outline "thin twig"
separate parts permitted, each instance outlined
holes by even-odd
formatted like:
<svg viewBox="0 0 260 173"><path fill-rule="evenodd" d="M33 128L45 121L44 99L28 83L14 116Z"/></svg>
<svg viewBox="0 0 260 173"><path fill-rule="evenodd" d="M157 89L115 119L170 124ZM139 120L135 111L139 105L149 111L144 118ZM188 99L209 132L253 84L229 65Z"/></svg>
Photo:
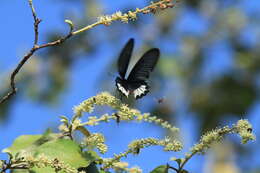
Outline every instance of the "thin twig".
<svg viewBox="0 0 260 173"><path fill-rule="evenodd" d="M17 164L15 160L15 162L12 162L11 158L8 162L7 164L4 160L4 162L3 166L0 170L1 171L0 173L4 173L8 170L19 169L26 169L30 168L28 166L25 162L21 161L22 162L18 161L17 160Z"/></svg>
<svg viewBox="0 0 260 173"><path fill-rule="evenodd" d="M200 153L204 150L208 149L207 146L208 148L207 144L206 147L202 147L200 150L196 150L185 156L184 161L180 164L179 165L178 173L180 172L180 173L182 172L185 165L192 157L198 153ZM218 135L222 137L227 134L230 133L234 133L236 131L236 127L226 128L228 127L224 127L220 129L218 129ZM209 142L211 143L209 144L211 144L216 141L213 140ZM200 143L203 143L203 140L201 140Z"/></svg>
<svg viewBox="0 0 260 173"><path fill-rule="evenodd" d="M127 22L129 18L132 18L133 20L133 16L135 16L139 13L147 14L148 13L155 13L157 9L159 9L163 10L168 8L172 8L174 5L172 2L172 0L160 0L156 2L153 2L149 5L141 9L138 9L138 8L134 11L129 11L129 12L124 14L120 17L114 17L113 19L113 15L109 16L105 16L103 17L108 17L107 19L110 21L104 21L100 20L92 24L82 28L78 30L73 32L72 34L75 35L90 29L98 25L105 24L103 25L108 25L113 21L121 20L125 17L128 19L126 20ZM106 23L107 22L109 23Z"/></svg>
<svg viewBox="0 0 260 173"><path fill-rule="evenodd" d="M62 43L66 40L69 39L73 34L71 29L69 33L69 34L64 37L59 39L55 41L40 45L39 45L38 49L44 48L47 47L54 46L58 45Z"/></svg>
<svg viewBox="0 0 260 173"><path fill-rule="evenodd" d="M170 169L174 170L176 173L179 173L179 170L173 167L168 164L167 165L167 171Z"/></svg>
<svg viewBox="0 0 260 173"><path fill-rule="evenodd" d="M38 34L39 36L38 28L39 24L41 21L42 20L38 18L36 14L34 6L32 0L29 0L29 3L33 17L34 21L34 31L35 33L34 46L38 44Z"/></svg>
<svg viewBox="0 0 260 173"><path fill-rule="evenodd" d="M34 44L29 53L27 53L19 63L13 72L12 72L10 80L11 91L5 96L0 100L0 104L5 102L7 100L17 92L17 89L15 85L15 78L17 74L20 70L21 68L25 63L34 53L38 48L37 44L38 40L38 26L41 21L37 16L33 5L32 0L29 0L29 4L31 9L34 21L34 31L35 33Z"/></svg>
<svg viewBox="0 0 260 173"><path fill-rule="evenodd" d="M182 171L185 164L196 154L197 154L197 152L193 152L193 153L186 157L184 161L179 165L179 168L177 173L181 172L180 173L182 172L180 171Z"/></svg>

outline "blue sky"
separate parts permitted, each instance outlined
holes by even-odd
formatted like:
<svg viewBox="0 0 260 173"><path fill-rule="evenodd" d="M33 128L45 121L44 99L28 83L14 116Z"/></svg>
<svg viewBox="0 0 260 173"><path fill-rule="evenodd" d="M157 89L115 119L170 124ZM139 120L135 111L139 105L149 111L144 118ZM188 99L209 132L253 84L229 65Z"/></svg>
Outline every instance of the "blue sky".
<svg viewBox="0 0 260 173"><path fill-rule="evenodd" d="M49 126L56 126L59 122L59 115L64 115L71 116L73 106L101 91L96 85L96 80L103 72L103 70L97 70L97 66L101 69L105 69L111 62L111 58L117 55L119 50L113 50L106 54L110 58L95 58L90 64L88 60L82 59L73 64L72 70L70 74L70 85L62 97L63 103L56 107L48 107L27 99L23 96L14 104L10 114L11 116L7 123L0 125L0 134L1 138L0 149L10 146L15 138L24 134L40 134ZM15 0L10 1L6 0L0 1L0 29L1 37L0 48L1 52L0 57L0 66L1 72L9 73L15 66L25 52L31 48L34 39L32 17L27 1ZM118 126L116 123L112 123L108 128L105 124L92 129L98 131L104 132L107 138L107 144L112 148L105 156L110 156L114 153L120 152L126 148L129 142L135 139L145 137L163 137L164 131L159 128L149 124L142 125L135 123L128 124L123 123ZM66 26L62 17L62 13L67 9L72 9L75 11L81 8L76 5L72 6L73 3L61 3L57 1L46 0L44 1L35 1L35 6L38 15L43 21L40 25L40 42L44 42L45 33L54 29L64 30ZM157 165L166 163L169 157L177 155L170 153L166 153L160 152L161 147L154 147L150 149L144 150L140 156L130 156L128 159L132 165L140 165L147 172ZM220 42L213 44L211 50L207 52L207 56L214 57L222 57L222 60L216 61L209 60L204 71L219 74L219 66L228 68L231 63L232 52L229 52L228 43L221 39ZM202 34L209 24L201 18L195 12L187 10L178 26L181 32L196 32L197 35ZM197 127L196 120L191 116L185 116L184 134L189 139L188 143L191 143L195 140L192 133L192 129ZM116 11L123 7L128 2L105 0L107 13ZM191 168L196 172L202 169L203 156L197 156L187 165L187 169ZM257 11L256 6L260 6L258 0L252 0L250 1L242 1L246 10L249 14L253 11ZM245 31L240 38L249 43L256 41L252 35ZM255 115L259 112L258 102L255 107L253 107L249 117L256 123L258 119ZM136 6L144 4L136 0L130 2ZM0 159L6 158L6 155L0 153ZM102 51L107 50L106 46L101 47ZM215 53L220 51L225 53L220 55ZM184 148L188 151L189 144ZM152 152L154 159L150 160ZM101 53L96 56L105 56ZM115 85L112 81L110 85ZM139 46L142 43L138 41ZM117 46L121 48L122 44ZM249 26L248 30L251 31Z"/></svg>

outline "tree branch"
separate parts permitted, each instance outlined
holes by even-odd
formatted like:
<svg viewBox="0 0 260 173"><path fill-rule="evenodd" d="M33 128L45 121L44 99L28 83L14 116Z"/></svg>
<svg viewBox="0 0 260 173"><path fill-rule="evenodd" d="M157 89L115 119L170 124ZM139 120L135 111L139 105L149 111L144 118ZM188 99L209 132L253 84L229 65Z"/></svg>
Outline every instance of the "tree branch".
<svg viewBox="0 0 260 173"><path fill-rule="evenodd" d="M39 25L41 21L42 20L38 18L35 10L33 4L32 0L29 0L29 4L31 9L34 21L34 32L35 36L34 37L34 42L33 46L30 50L22 59L18 64L14 70L11 75L10 80L11 91L9 92L4 96L0 99L0 104L4 103L6 101L14 95L16 94L17 90L15 80L16 76L25 63L29 60L36 51L42 48L46 47L53 46L63 43L64 41L72 36L73 25L70 25L70 30L68 34L64 37L52 42L46 44L40 45L38 45Z"/></svg>
<svg viewBox="0 0 260 173"><path fill-rule="evenodd" d="M38 34L39 36L38 28L39 24L41 21L42 20L38 18L36 14L35 9L33 5L32 0L29 0L29 3L33 17L34 21L34 34L35 32L34 46L38 44Z"/></svg>
<svg viewBox="0 0 260 173"><path fill-rule="evenodd" d="M0 104L4 103L6 101L14 95L16 94L17 90L15 82L15 78L18 73L23 66L32 56L35 52L42 48L53 46L55 46L61 44L72 36L73 36L99 25L104 25L108 26L109 25L114 21L121 21L126 23L130 20L134 20L137 18L137 14L141 13L145 14L150 13L155 13L159 8L159 10L163 10L169 8L171 8L175 5L171 2L174 0L160 0L154 3L153 2L149 5L141 9L138 9L138 8L134 11L129 11L126 13L117 12L111 15L102 16L94 23L86 26L73 32L73 30L74 26L72 22L68 20L64 21L70 26L70 30L69 33L65 36L55 41L47 43L40 45L38 45L39 25L41 21L37 16L32 0L28 0L31 10L34 21L34 42L33 46L30 50L22 59L18 64L14 70L11 75L10 80L11 91L7 93L7 94L0 99Z"/></svg>
<svg viewBox="0 0 260 173"><path fill-rule="evenodd" d="M0 104L5 102L7 100L12 96L15 94L16 94L17 90L15 83L15 78L17 74L20 70L21 68L25 63L34 53L38 48L37 44L38 42L38 28L39 24L41 21L37 16L33 5L32 0L29 0L29 4L31 9L34 21L34 31L35 33L34 44L29 53L27 53L19 63L12 73L10 78L10 82L11 90L7 95L1 98L0 103Z"/></svg>

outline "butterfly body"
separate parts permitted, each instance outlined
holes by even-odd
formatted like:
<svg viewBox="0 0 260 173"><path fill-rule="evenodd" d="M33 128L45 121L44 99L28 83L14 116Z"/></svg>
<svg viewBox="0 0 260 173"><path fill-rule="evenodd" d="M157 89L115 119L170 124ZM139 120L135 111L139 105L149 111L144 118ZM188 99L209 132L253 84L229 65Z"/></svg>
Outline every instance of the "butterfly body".
<svg viewBox="0 0 260 173"><path fill-rule="evenodd" d="M137 62L133 67L130 72L129 75L126 76L127 71L129 71L129 64L133 49L134 44L134 40L130 39L125 46L122 51L119 57L118 64L118 70L120 75L121 76L116 78L116 86L119 92L121 92L124 96L129 97L127 96L132 95L137 99L141 98L146 95L149 91L149 86L146 81L149 77L150 73L153 69L157 62L159 57L159 49L155 48L151 49L144 54Z"/></svg>
<svg viewBox="0 0 260 173"><path fill-rule="evenodd" d="M119 91L127 97L131 94L133 94L136 99L140 98L146 95L149 91L149 85L144 81L129 81L125 79L120 79L122 78L118 77L116 79L116 86Z"/></svg>

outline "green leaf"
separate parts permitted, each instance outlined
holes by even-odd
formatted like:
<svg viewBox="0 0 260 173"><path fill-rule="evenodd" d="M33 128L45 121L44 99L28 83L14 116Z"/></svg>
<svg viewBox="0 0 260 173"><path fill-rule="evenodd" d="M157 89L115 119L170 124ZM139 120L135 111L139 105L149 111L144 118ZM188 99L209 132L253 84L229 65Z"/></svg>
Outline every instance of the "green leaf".
<svg viewBox="0 0 260 173"><path fill-rule="evenodd" d="M182 159L172 158L174 159L170 159L178 163L178 165L181 165L183 163L183 159Z"/></svg>
<svg viewBox="0 0 260 173"><path fill-rule="evenodd" d="M48 142L38 147L35 151L35 156L36 158L41 155L43 155L47 157L52 160L57 158L60 161L76 169L82 167L86 167L90 165L93 161L99 158L95 152L93 151L86 152L82 152L79 145L75 142L71 140L67 139L56 139L58 140ZM55 172L54 169L48 168L36 168L32 169L37 173L43 173L48 172L50 173Z"/></svg>
<svg viewBox="0 0 260 173"><path fill-rule="evenodd" d="M157 167L152 171L149 173L168 173L168 169L167 165L161 165Z"/></svg>
<svg viewBox="0 0 260 173"><path fill-rule="evenodd" d="M87 159L93 161L101 159L99 155L94 151L86 151L84 152L83 153L84 157L87 158L89 158Z"/></svg>
<svg viewBox="0 0 260 173"><path fill-rule="evenodd" d="M2 152L7 153L11 156L9 157L14 157L19 156L20 153L25 153L28 155L33 154L34 152L35 147L39 146L49 141L54 140L58 138L59 134L55 133L50 133L52 132L48 129L43 135L24 135L17 137L11 147L2 150Z"/></svg>
<svg viewBox="0 0 260 173"><path fill-rule="evenodd" d="M11 156L20 155L24 157L28 155L28 156L32 156L36 159L42 156L46 157L48 160L52 161L55 159L73 168L77 169L81 167L87 167L94 161L100 159L96 152L92 151L86 151L82 152L80 145L73 141L69 139L62 139L58 138L59 134L52 133L48 131L43 135L25 135L21 136L16 139L11 147L7 148L2 152L8 152ZM15 170L12 172L19 173L26 173L30 172L41 173L55 173L54 169L50 167L42 168L35 167L29 170ZM91 166L93 170L99 170L95 167Z"/></svg>
<svg viewBox="0 0 260 173"><path fill-rule="evenodd" d="M25 150L29 147L30 147L38 140L43 136L41 135L22 135L15 139L15 140L11 147L7 148L2 150L2 152L7 153L14 157L17 154L23 150Z"/></svg>
<svg viewBox="0 0 260 173"><path fill-rule="evenodd" d="M15 169L10 172L14 173L32 173L28 170L24 169Z"/></svg>
<svg viewBox="0 0 260 173"><path fill-rule="evenodd" d="M51 141L56 139L61 135L57 133L51 133L53 132L49 129L47 129L40 139L39 139L36 141L35 141L34 145L39 146L49 141Z"/></svg>
<svg viewBox="0 0 260 173"><path fill-rule="evenodd" d="M61 122L62 122L67 125L69 124L69 121L67 117L65 116L60 116L61 120Z"/></svg>

